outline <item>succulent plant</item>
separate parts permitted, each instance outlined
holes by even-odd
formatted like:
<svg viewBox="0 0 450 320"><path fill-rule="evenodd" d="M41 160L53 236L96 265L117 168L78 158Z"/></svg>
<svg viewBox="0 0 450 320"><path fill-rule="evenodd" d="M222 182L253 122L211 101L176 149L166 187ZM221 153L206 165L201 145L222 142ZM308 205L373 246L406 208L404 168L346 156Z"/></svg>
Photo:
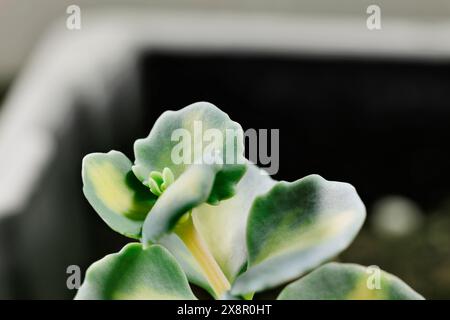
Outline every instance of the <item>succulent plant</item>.
<svg viewBox="0 0 450 320"><path fill-rule="evenodd" d="M188 106L178 111L165 111L156 122L148 137L136 141L134 145L135 162L130 161L122 152L92 153L83 158L82 174L84 195L102 219L114 230L136 241L125 246L120 252L106 256L89 267L83 284L76 295L76 299L196 299L188 282L203 288L216 299L252 299L255 293L292 281L279 295L278 299L420 299L423 298L399 279L383 271L377 275L367 274L367 268L349 264L327 263L348 247L359 231L365 219L365 208L354 187L346 183L328 181L317 175L310 175L294 182L276 181L244 158L244 140L241 126L212 104L200 102ZM376 287L369 284L373 276L378 276Z"/></svg>

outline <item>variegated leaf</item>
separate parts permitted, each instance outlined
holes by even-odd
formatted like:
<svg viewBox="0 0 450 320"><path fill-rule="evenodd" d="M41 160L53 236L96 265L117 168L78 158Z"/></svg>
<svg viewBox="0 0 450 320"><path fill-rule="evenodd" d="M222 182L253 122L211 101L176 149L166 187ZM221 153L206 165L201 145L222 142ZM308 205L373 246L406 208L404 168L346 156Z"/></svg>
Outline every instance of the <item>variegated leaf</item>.
<svg viewBox="0 0 450 320"><path fill-rule="evenodd" d="M217 176L207 200L209 204L215 204L234 195L236 183L240 180L245 172L245 159L243 155L244 150L243 133L241 126L230 119L228 115L210 103L204 102L197 102L177 111L166 111L158 119L154 125L148 137L136 141L134 146L135 156L135 164L132 169L140 181L148 185L149 174L153 171L161 172L166 167L170 168L176 180L193 165L207 163L210 159L224 165L216 172Z"/></svg>
<svg viewBox="0 0 450 320"><path fill-rule="evenodd" d="M135 177L131 169L132 165L131 161L122 153L115 151L111 151L107 153L93 153L86 156L83 160L82 168L83 192L91 205L105 222L114 230L126 236L137 239L140 237L142 225L148 213L156 201L156 197Z"/></svg>
<svg viewBox="0 0 450 320"><path fill-rule="evenodd" d="M249 163L246 174L238 184L236 195L230 199L223 201L218 206L213 206L208 204L204 204L194 209L194 222L197 229L200 233L207 244L209 249L220 266L228 280L232 283L247 261L247 251L245 237L247 220L250 208L256 196L260 195L268 191L276 182L255 165Z"/></svg>
<svg viewBox="0 0 450 320"><path fill-rule="evenodd" d="M328 263L302 278L287 286L280 294L278 300L420 300L424 298L398 278L377 268L368 268L353 264L332 263Z"/></svg>
<svg viewBox="0 0 450 320"><path fill-rule="evenodd" d="M249 264L248 270L238 277L232 288L232 294L244 294L273 287L297 277L336 255L346 248L352 241L360 229L365 218L365 208L352 185L344 183L328 181L317 175L311 175L292 183L284 182L279 182L266 194L256 198L251 209L247 225L247 241Z"/></svg>
<svg viewBox="0 0 450 320"><path fill-rule="evenodd" d="M165 249L157 244L144 249L140 243L132 243L127 245L118 253L109 255L91 265L87 271L86 277L75 298L81 300L189 300L196 299L191 290L187 281L185 274L172 255Z"/></svg>

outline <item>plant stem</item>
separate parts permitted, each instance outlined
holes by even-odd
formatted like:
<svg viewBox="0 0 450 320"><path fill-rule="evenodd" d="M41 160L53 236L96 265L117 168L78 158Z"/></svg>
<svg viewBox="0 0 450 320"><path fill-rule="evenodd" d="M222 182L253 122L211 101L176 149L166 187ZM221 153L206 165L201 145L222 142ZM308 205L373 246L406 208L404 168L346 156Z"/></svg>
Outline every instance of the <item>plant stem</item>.
<svg viewBox="0 0 450 320"><path fill-rule="evenodd" d="M201 236L197 231L192 220L192 214L188 212L188 217L179 222L174 232L180 237L198 263L212 288L217 298L219 298L231 288L230 284L216 261L210 252Z"/></svg>

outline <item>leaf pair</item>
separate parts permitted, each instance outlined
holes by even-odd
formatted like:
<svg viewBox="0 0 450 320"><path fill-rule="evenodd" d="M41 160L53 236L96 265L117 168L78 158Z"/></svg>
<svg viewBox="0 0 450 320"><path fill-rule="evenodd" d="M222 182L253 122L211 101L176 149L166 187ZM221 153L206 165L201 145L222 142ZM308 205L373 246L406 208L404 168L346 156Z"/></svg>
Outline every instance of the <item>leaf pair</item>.
<svg viewBox="0 0 450 320"><path fill-rule="evenodd" d="M235 184L240 180L246 169L243 148L242 129L239 124L230 120L228 116L209 103L196 103L176 112L167 111L158 119L148 137L136 141L134 146L135 158L135 165L123 154L117 151L106 153L93 153L86 156L83 160L82 176L85 196L104 221L114 230L126 236L136 239L145 238L145 242L150 241L156 242L164 235L170 232L179 218L185 213L200 204L206 202L215 204L234 195ZM151 175L157 172L168 172L174 175L172 184L156 201L158 193L154 194L157 186L151 185ZM207 145L213 155L201 152L195 157L198 142L207 139ZM186 162L177 162L173 153L180 145L184 147L182 151L184 156L190 154ZM217 133L230 136L230 132L234 134L223 143ZM227 161L230 154L234 156L233 162ZM142 235L143 226L147 231ZM175 136L178 129L181 134Z"/></svg>
<svg viewBox="0 0 450 320"><path fill-rule="evenodd" d="M145 246L150 243L160 243L169 249L183 267L192 282L212 292L210 287L197 263L181 240L171 232L181 217L194 208L206 203L214 205L225 199L232 197L235 193L235 186L246 172L246 161L243 155L243 134L241 126L232 120L224 113L209 103L196 103L178 111L167 111L158 119L147 138L137 140L134 145L135 161L134 165L124 154L117 151L89 154L83 159L82 174L85 196L103 220L114 230L128 237L141 240Z"/></svg>
<svg viewBox="0 0 450 320"><path fill-rule="evenodd" d="M234 197L215 206L203 205L194 209L194 222L220 266L232 285L231 293L235 295L244 295L257 291L261 291L294 279L336 255L348 246L356 235L363 223L365 216L365 209L356 192L352 186L344 183L330 182L316 175L309 176L292 183L275 181L260 171L256 166L249 164L246 174L237 186L237 191Z"/></svg>

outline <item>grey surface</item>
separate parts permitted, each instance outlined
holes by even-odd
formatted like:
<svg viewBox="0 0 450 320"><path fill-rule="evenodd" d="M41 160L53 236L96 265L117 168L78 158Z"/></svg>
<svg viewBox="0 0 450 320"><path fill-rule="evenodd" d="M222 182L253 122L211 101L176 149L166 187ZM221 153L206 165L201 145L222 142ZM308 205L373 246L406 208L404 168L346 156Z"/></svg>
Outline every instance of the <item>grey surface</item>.
<svg viewBox="0 0 450 320"><path fill-rule="evenodd" d="M351 19L365 19L367 5L376 4L382 8L382 18L389 20L402 20L408 23L420 23L424 22L435 25L449 21L450 13L450 2L446 0L431 0L427 1L417 0L379 0L375 1L367 0L280 0L275 1L267 0L218 0L214 1L196 0L81 0L77 1L67 0L41 0L37 1L23 0L1 0L0 8L0 79L10 79L22 68L31 51L44 35L55 19L66 17L66 8L73 3L80 6L82 10L82 18L93 8L105 12L109 10L118 10L125 12L136 10L143 12L152 13L158 10L193 12L203 11L213 13L219 12L256 14L264 14L276 17L283 17L287 16L296 19L306 17ZM58 28L64 28L64 24L60 23Z"/></svg>

